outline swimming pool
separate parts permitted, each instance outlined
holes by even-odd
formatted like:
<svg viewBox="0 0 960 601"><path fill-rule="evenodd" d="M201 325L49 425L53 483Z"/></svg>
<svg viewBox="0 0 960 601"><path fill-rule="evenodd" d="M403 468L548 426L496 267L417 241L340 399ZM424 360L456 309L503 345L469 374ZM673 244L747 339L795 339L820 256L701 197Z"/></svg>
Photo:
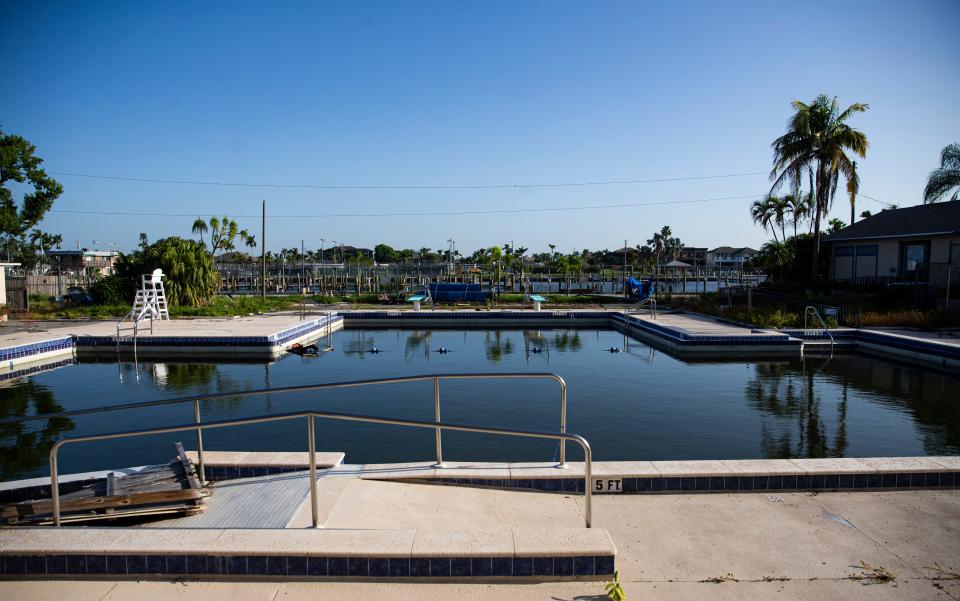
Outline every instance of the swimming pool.
<svg viewBox="0 0 960 601"><path fill-rule="evenodd" d="M770 360L696 361L678 359L611 329L345 329L334 334L334 351L313 358L287 355L271 363L139 362L82 362L0 384L0 416L6 417L201 394L430 373L495 372L554 372L568 383L568 431L586 436L599 460L636 460L929 455L960 454L960 377L860 354ZM313 409L427 420L434 419L431 381L356 389L264 396L202 403L204 421ZM443 421L525 429L556 430L559 425L559 395L556 383L548 381L443 381ZM0 479L46 474L48 448L60 437L187 423L193 419L191 406L181 405L0 426ZM433 432L387 426L317 421L317 444L319 450L344 451L348 463L423 461L434 457ZM169 459L176 439L192 448L194 436L182 433L75 445L61 453L62 473L156 463ZM556 443L452 432L444 433L444 456L452 460L505 461L547 461L554 457ZM306 450L304 424L290 422L205 432L204 445L207 450ZM569 460L578 459L578 449L568 446Z"/></svg>

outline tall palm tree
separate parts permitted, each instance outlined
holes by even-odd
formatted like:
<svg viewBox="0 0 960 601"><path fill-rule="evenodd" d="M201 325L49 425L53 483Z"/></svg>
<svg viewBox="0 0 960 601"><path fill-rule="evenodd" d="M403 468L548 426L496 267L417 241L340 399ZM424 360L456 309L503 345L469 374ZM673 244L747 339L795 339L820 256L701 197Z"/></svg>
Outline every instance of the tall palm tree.
<svg viewBox="0 0 960 601"><path fill-rule="evenodd" d="M667 246L669 238L673 235L670 226L663 226L660 231L653 234L652 238L647 240L647 244L652 248L657 258L657 264L660 265L662 256L667 252Z"/></svg>
<svg viewBox="0 0 960 601"><path fill-rule="evenodd" d="M192 231L194 234L198 234L200 238L200 242L205 244L203 236L208 230L207 223L203 219L198 217L194 222L192 226Z"/></svg>
<svg viewBox="0 0 960 601"><path fill-rule="evenodd" d="M954 201L960 199L960 144L955 143L944 147L941 153L941 166L930 173L924 192L924 203L927 204L936 202L944 198L953 190L953 196L949 199Z"/></svg>
<svg viewBox="0 0 960 601"><path fill-rule="evenodd" d="M810 105L796 99L792 104L794 113L788 122L787 132L773 141L773 166L770 176L772 181L771 194L788 182L794 190L799 190L804 175L806 174L815 199L812 217L814 234L811 269L811 281L816 282L819 264L820 223L830 209L841 174L846 182L846 189L852 205L859 189L859 179L854 161L847 155L847 151L864 158L869 145L865 134L846 123L853 114L866 111L870 105L855 102L841 112L837 98L820 95Z"/></svg>
<svg viewBox="0 0 960 601"><path fill-rule="evenodd" d="M765 198L756 200L751 204L751 215L754 223L759 224L765 231L769 229L773 235L775 243L779 241L776 235L776 228L772 225L776 218L777 197L768 194Z"/></svg>

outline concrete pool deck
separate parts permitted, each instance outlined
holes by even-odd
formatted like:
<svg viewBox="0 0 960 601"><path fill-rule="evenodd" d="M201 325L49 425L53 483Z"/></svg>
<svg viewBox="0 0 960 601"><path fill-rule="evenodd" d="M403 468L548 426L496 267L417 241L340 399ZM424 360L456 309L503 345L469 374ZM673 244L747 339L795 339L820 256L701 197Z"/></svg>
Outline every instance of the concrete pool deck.
<svg viewBox="0 0 960 601"><path fill-rule="evenodd" d="M956 491L900 491L896 492L813 494L809 493L716 495L607 496L596 499L596 527L606 529L617 549L617 565L628 599L945 599L960 599L960 494ZM546 582L535 577L509 584L497 579L470 581L438 578L419 583L400 579L365 583L348 578L322 582L298 582L294 578L205 581L175 578L157 581L90 576L83 580L29 580L0 582L0 597L12 599L182 599L279 600L369 598L388 599L603 599L601 581ZM527 519L533 529L538 522L550 524L558 515L553 509L530 511L527 495L504 493L496 500L500 511ZM421 505L396 516L401 519L429 520L434 508Z"/></svg>
<svg viewBox="0 0 960 601"><path fill-rule="evenodd" d="M275 314L228 318L176 319L154 322L153 332L140 332L137 336L137 352L144 356L196 356L229 358L233 357L272 358L282 353L292 344L316 338L327 333L327 319L332 332L343 327L343 320L334 313L308 316L301 320L296 313ZM116 321L74 321L9 322L0 325L0 369L9 370L25 365L72 357L76 352L116 357L118 348ZM132 337L125 335L120 337L121 353L133 353Z"/></svg>

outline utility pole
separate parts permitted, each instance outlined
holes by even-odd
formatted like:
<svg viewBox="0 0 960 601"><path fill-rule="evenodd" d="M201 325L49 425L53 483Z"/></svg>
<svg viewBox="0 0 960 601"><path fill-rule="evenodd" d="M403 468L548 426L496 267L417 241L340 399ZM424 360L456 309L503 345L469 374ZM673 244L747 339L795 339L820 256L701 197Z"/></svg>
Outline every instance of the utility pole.
<svg viewBox="0 0 960 601"><path fill-rule="evenodd" d="M262 219L261 242L261 299L265 301L266 291L266 236L265 232L266 228L266 210L265 199L262 202Z"/></svg>
<svg viewBox="0 0 960 601"><path fill-rule="evenodd" d="M853 225L855 218L855 196L851 200L851 214L850 225ZM856 168L857 164L856 161L852 161L854 175L856 172Z"/></svg>
<svg viewBox="0 0 960 601"><path fill-rule="evenodd" d="M305 256L305 250L304 241L305 240L301 239L301 287L301 293L305 293Z"/></svg>
<svg viewBox="0 0 960 601"><path fill-rule="evenodd" d="M321 264L321 292L325 291L325 280L326 274L325 265L324 250L324 246L325 238L320 238L321 248L320 256Z"/></svg>
<svg viewBox="0 0 960 601"><path fill-rule="evenodd" d="M627 260L627 251L628 241L626 238L624 241L624 252L623 275L622 279L623 281L623 293L625 300L627 297L627 284L626 280Z"/></svg>

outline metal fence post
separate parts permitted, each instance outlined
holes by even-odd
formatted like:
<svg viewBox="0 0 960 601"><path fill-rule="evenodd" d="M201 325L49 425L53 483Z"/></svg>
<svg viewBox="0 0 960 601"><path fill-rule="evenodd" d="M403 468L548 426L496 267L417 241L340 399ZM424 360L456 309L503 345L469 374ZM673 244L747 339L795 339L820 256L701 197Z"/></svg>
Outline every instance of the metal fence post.
<svg viewBox="0 0 960 601"><path fill-rule="evenodd" d="M205 468L203 451L202 428L196 428L197 451L198 457L199 477L201 485L206 485ZM200 407L199 400L194 400L194 411L195 423L199 425L201 423L200 412Z"/></svg>
<svg viewBox="0 0 960 601"><path fill-rule="evenodd" d="M441 420L440 397L439 388L440 378L438 377L434 377L434 406L435 422L439 424ZM442 429L438 427L435 430L436 452L436 462L435 467L444 467L442 452Z"/></svg>
<svg viewBox="0 0 960 601"><path fill-rule="evenodd" d="M307 418L310 484L312 526L317 529L319 523L319 514L317 484L316 449L315 440L314 417L311 413Z"/></svg>

